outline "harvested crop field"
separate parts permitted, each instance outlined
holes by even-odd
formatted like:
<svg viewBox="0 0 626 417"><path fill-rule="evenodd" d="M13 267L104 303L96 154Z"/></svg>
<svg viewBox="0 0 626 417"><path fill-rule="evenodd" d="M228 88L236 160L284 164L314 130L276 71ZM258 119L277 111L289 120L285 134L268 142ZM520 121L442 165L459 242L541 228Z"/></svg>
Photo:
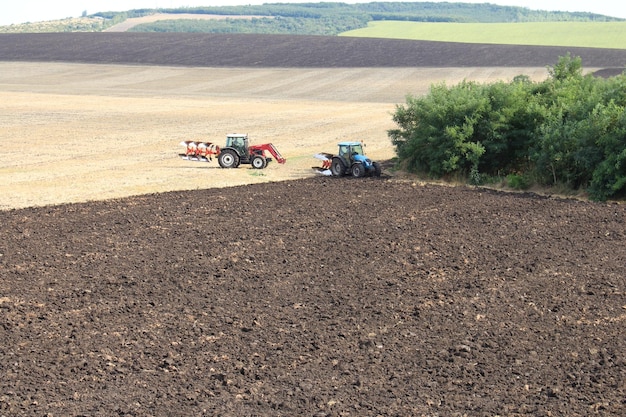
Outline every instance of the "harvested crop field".
<svg viewBox="0 0 626 417"><path fill-rule="evenodd" d="M155 67L128 63L59 62L10 59L0 53L0 177L0 372L0 415L101 416L217 415L226 416L464 416L522 415L619 416L626 414L626 278L626 211L622 203L597 203L415 183L384 169L383 178L342 179L313 176L314 152L333 150L338 140L365 139L369 155L383 162L394 155L385 131L393 126L389 115L407 93L423 94L430 82L509 79L521 73L545 78L545 66L304 68L276 68L214 65L187 67L165 60ZM217 164L190 163L177 158L180 140L210 137L219 143L233 130L249 133L256 143L273 142L288 161L262 170L217 168Z"/></svg>

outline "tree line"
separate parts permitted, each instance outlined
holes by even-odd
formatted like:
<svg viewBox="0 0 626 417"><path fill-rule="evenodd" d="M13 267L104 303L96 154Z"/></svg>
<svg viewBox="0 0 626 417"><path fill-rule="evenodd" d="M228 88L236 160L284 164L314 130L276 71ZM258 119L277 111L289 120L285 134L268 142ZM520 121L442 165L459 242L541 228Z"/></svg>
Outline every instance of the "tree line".
<svg viewBox="0 0 626 417"><path fill-rule="evenodd" d="M594 200L626 197L626 73L605 79L583 74L581 58L568 55L560 58L557 64L549 69L549 77L543 82L531 82L527 76L520 75L511 82L498 82L486 84L463 82L450 87L443 84L432 85L427 95L419 97L407 96L406 104L397 106L392 118L398 127L388 132L397 152L399 164L408 170L437 178L456 176L478 185L504 178L510 187L523 189L535 184L543 186L561 186L571 190L583 190Z"/></svg>
<svg viewBox="0 0 626 417"><path fill-rule="evenodd" d="M346 18L323 17L314 19L299 17L278 17L265 17L246 19L225 19L205 20L195 19L165 20L139 25L129 29L129 32L173 32L196 33L237 33L307 35L317 35L326 36L335 35L347 31L361 28L366 26L363 20L356 17Z"/></svg>

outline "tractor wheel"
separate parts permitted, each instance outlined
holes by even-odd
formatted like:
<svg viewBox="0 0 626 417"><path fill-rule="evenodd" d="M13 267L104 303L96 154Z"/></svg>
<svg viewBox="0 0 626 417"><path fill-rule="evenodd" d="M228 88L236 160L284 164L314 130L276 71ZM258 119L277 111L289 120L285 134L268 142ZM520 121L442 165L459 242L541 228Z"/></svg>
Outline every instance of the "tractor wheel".
<svg viewBox="0 0 626 417"><path fill-rule="evenodd" d="M372 175L376 177L380 177L381 176L381 172L382 170L380 164L377 162L373 162L373 164L374 170Z"/></svg>
<svg viewBox="0 0 626 417"><path fill-rule="evenodd" d="M353 177L358 178L363 177L365 173L365 169L362 163L358 162L359 163L354 163L351 168L351 172Z"/></svg>
<svg viewBox="0 0 626 417"><path fill-rule="evenodd" d="M219 165L223 168L234 168L238 167L240 160L239 156L232 150L228 149L223 151L219 154L218 161Z"/></svg>
<svg viewBox="0 0 626 417"><path fill-rule="evenodd" d="M251 161L251 164L253 168L258 169L264 169L267 165L267 161L265 157L261 156L254 156Z"/></svg>
<svg viewBox="0 0 626 417"><path fill-rule="evenodd" d="M336 157L332 159L331 168L331 172L333 176L335 176L339 177L344 176L346 168L343 162L340 158Z"/></svg>

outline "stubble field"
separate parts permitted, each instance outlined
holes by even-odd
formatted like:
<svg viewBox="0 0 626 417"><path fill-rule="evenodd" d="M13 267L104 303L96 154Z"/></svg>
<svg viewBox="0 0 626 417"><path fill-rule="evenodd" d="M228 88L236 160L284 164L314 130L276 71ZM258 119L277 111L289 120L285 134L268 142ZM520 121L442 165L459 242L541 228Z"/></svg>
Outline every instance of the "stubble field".
<svg viewBox="0 0 626 417"><path fill-rule="evenodd" d="M404 104L406 94L424 94L432 82L457 83L465 78L480 81L509 79L521 73L540 79L546 76L546 68L330 68L326 69L274 68L194 68L65 63L0 62L0 116L2 152L0 156L0 208L12 208L109 198L163 191L217 187L311 177L314 173L311 167L319 162L312 156L320 151L333 152L339 140L363 140L370 157L380 160L392 158L394 153L386 131L394 127L391 117L396 104ZM179 159L177 155L185 149L178 144L184 140L210 141L222 146L227 133L248 133L254 143L274 143L288 161L285 165L272 164L262 172L247 168L223 171L216 163L192 163Z"/></svg>

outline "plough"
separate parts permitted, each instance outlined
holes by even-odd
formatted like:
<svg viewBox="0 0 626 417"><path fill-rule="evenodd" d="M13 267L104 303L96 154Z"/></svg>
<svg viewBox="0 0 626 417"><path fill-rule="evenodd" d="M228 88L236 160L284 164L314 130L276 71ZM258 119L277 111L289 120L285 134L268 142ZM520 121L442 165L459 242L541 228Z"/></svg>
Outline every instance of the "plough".
<svg viewBox="0 0 626 417"><path fill-rule="evenodd" d="M319 174L328 176L332 175L331 169L332 159L334 155L329 153L320 152L320 153L314 155L314 157L322 161L321 167L313 167Z"/></svg>
<svg viewBox="0 0 626 417"><path fill-rule="evenodd" d="M195 161L208 162L212 161L213 157L217 157L220 152L220 147L210 142L184 141L179 144L185 146L186 150L184 154L180 154L181 158L186 160Z"/></svg>

